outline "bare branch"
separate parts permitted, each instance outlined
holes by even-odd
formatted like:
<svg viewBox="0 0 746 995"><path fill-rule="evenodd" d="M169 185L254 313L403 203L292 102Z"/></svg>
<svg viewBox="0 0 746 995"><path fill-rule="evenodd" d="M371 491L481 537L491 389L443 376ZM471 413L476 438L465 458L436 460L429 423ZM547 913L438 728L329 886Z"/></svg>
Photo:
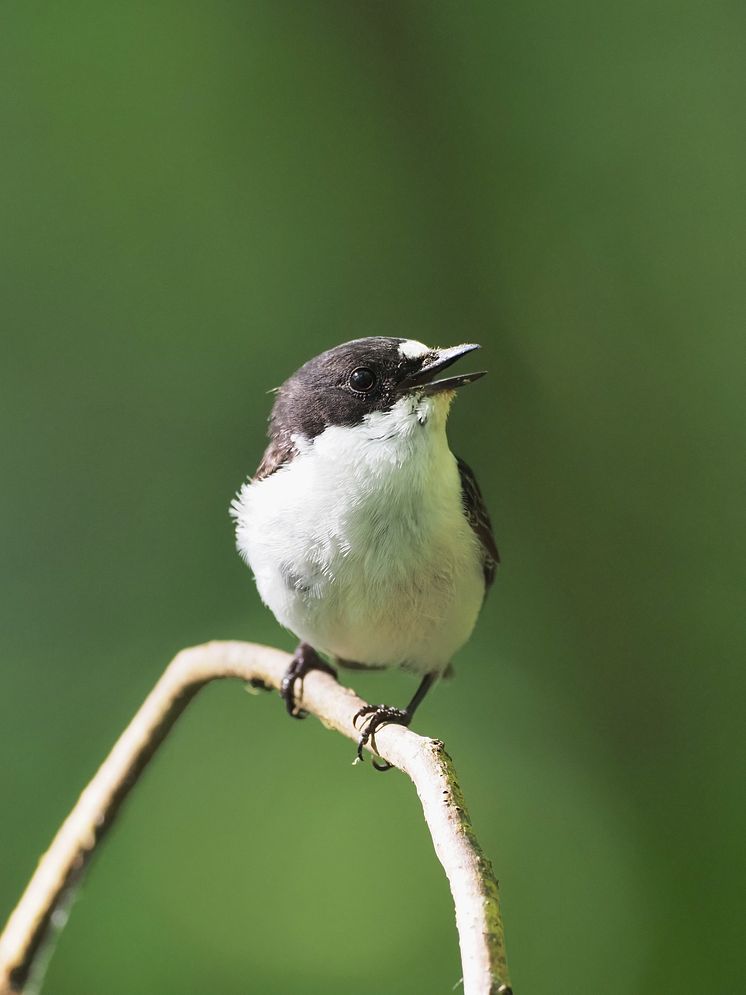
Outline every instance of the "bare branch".
<svg viewBox="0 0 746 995"><path fill-rule="evenodd" d="M203 686L216 679L233 678L278 689L291 657L273 648L238 642L214 642L182 651L174 658L77 802L42 859L0 938L0 995L23 992L54 919L132 787L186 705ZM416 786L437 855L446 872L454 899L461 952L465 995L508 995L510 991L496 878L475 837L451 760L440 741L424 738L401 726L391 725L378 730L375 745L379 756L404 771ZM320 719L324 725L355 741L358 735L352 723L353 715L366 703L327 674L314 671L304 679L302 707Z"/></svg>

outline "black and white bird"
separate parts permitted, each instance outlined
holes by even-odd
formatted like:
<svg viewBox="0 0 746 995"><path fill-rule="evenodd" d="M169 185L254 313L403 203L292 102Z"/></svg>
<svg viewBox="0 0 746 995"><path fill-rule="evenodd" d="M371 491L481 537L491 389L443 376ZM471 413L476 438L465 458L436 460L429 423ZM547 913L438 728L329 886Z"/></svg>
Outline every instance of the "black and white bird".
<svg viewBox="0 0 746 995"><path fill-rule="evenodd" d="M295 698L296 683L313 668L336 673L320 654L341 666L360 669L400 667L422 676L413 700L403 709L380 705L363 708L354 719L362 722L357 757L381 724L408 724L428 690L448 669L453 655L469 638L500 558L475 474L448 448L446 420L457 389L482 377L484 371L437 379L442 372L478 345L431 348L417 341L390 337L368 337L344 343L310 360L279 388L269 422L270 441L256 474L244 485L231 505L238 549L253 572L261 598L281 623L301 640L281 689L289 714L303 717Z"/></svg>

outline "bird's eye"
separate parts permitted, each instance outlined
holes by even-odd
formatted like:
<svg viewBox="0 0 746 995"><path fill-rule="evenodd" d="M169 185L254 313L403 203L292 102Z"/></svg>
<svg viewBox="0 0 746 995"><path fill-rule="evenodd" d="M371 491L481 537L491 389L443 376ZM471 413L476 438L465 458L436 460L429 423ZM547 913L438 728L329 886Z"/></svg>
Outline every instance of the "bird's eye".
<svg viewBox="0 0 746 995"><path fill-rule="evenodd" d="M376 383L376 377L373 371L366 367L360 367L352 371L349 378L349 384L352 389L357 392L364 393L370 391Z"/></svg>

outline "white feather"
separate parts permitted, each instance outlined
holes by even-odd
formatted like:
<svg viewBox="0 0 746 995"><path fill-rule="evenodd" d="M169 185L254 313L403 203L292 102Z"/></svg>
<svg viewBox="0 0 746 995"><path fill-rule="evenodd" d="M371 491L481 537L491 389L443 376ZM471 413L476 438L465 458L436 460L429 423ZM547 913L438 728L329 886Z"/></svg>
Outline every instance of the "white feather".
<svg viewBox="0 0 746 995"><path fill-rule="evenodd" d="M415 340L403 340L399 345L399 351L402 356L409 359L418 359L430 352L430 348L422 342Z"/></svg>
<svg viewBox="0 0 746 995"><path fill-rule="evenodd" d="M463 514L459 470L447 443L445 425L452 394L426 398L402 398L390 411L372 413L355 427L331 426L312 441L295 438L298 453L292 461L263 480L246 483L232 506L239 551L252 568L261 597L282 624L316 648L340 659L378 666L402 666L420 672L442 672L472 632L485 592L479 543Z"/></svg>

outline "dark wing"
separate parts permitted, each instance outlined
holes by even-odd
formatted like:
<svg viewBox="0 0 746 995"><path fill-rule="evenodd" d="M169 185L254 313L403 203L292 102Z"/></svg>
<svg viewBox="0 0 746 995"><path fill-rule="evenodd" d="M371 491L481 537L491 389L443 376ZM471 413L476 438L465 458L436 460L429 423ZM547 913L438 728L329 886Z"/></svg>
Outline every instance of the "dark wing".
<svg viewBox="0 0 746 995"><path fill-rule="evenodd" d="M259 481L269 476L282 466L288 462L298 453L289 433L281 433L271 439L252 481Z"/></svg>
<svg viewBox="0 0 746 995"><path fill-rule="evenodd" d="M457 457L458 468L461 480L462 498L465 516L481 543L483 554L483 564L485 583L488 588L493 583L497 566L501 562L493 533L490 517L485 505L483 497L475 476L470 467L461 459Z"/></svg>

